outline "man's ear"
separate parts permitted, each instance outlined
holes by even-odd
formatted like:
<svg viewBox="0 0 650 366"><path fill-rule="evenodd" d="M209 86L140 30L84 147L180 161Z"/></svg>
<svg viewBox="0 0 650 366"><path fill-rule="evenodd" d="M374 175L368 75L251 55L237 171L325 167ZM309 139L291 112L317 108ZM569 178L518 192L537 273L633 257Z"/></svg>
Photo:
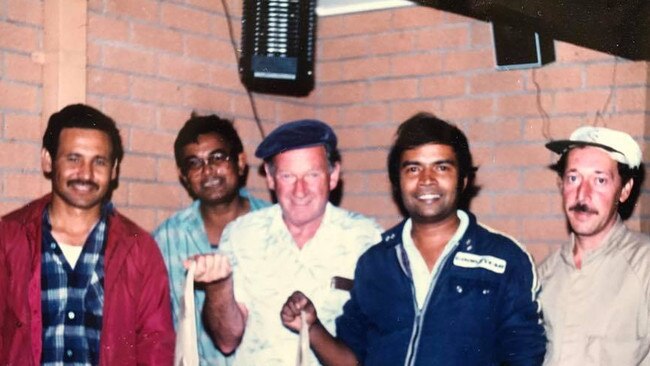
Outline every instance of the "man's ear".
<svg viewBox="0 0 650 366"><path fill-rule="evenodd" d="M629 198L632 191L632 189L634 185L634 180L635 179L631 178L625 184L622 188L621 191L619 198L619 203L623 203Z"/></svg>
<svg viewBox="0 0 650 366"><path fill-rule="evenodd" d="M186 176L183 173L181 169L177 167L177 173L180 181L184 187L188 187L188 180Z"/></svg>
<svg viewBox="0 0 650 366"><path fill-rule="evenodd" d="M238 161L237 166L238 170L238 174L240 177L244 175L246 170L247 161L246 154L242 152L238 154Z"/></svg>
<svg viewBox="0 0 650 366"><path fill-rule="evenodd" d="M49 177L49 176L52 172L52 167L53 165L52 158L49 152L44 148L42 148L41 153L41 163L42 169L45 175Z"/></svg>
<svg viewBox="0 0 650 366"><path fill-rule="evenodd" d="M559 176L556 179L556 183L558 188L561 194L563 187L563 178Z"/></svg>
<svg viewBox="0 0 650 366"><path fill-rule="evenodd" d="M337 186L339 182L340 178L340 174L341 164L337 161L332 168L329 179L329 187L330 191L334 190Z"/></svg>

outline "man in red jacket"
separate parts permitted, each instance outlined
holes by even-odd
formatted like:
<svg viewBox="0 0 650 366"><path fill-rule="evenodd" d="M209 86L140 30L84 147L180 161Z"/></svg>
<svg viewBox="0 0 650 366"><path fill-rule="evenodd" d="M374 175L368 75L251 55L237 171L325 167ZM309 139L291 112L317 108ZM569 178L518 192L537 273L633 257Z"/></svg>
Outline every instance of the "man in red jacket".
<svg viewBox="0 0 650 366"><path fill-rule="evenodd" d="M43 139L41 162L44 173L51 181L52 192L3 217L0 223L0 345L0 364L33 365L75 364L80 365L171 365L173 360L174 336L171 315L167 275L160 252L150 235L116 211L110 202L110 196L117 183L119 164L123 156L123 148L119 132L113 120L92 107L78 104L67 106L50 117Z"/></svg>

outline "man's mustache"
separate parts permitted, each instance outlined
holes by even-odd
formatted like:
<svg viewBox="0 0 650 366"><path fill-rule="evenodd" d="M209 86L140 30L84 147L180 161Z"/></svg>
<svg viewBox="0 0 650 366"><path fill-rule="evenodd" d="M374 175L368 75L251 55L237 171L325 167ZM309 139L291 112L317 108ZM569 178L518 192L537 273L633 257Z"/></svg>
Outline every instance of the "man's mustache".
<svg viewBox="0 0 650 366"><path fill-rule="evenodd" d="M99 188L98 184L92 181L86 180L74 179L76 180L71 180L66 183L67 186L70 187L74 185L87 185L92 187L95 189L99 189Z"/></svg>
<svg viewBox="0 0 650 366"><path fill-rule="evenodd" d="M598 214L598 210L594 209L583 203L578 203L574 205L570 207L569 206L569 211L572 211L585 213Z"/></svg>

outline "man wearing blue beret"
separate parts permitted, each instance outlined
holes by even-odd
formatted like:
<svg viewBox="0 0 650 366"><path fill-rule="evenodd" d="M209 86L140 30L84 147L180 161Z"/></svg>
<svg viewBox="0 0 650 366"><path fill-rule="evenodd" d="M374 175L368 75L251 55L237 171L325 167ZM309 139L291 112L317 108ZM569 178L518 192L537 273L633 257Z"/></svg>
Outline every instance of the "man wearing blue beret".
<svg viewBox="0 0 650 366"><path fill-rule="evenodd" d="M197 262L196 281L204 283L206 288L205 319L217 345L224 353L235 352L233 365L289 365L295 363L299 336L283 326L278 313L288 296L295 291L300 291L310 297L319 309L320 320L330 332L334 332L335 318L341 314L343 305L349 298L349 292L330 284L338 284L337 278L352 278L357 259L371 245L380 240L381 229L373 220L334 206L328 202L329 193L337 187L340 171L336 136L327 124L314 120L301 120L284 124L267 136L256 150L256 156L264 160L267 184L276 194L278 204L243 216L228 225L222 235L219 248L222 254L211 255ZM309 353L309 364L319 364L314 354Z"/></svg>

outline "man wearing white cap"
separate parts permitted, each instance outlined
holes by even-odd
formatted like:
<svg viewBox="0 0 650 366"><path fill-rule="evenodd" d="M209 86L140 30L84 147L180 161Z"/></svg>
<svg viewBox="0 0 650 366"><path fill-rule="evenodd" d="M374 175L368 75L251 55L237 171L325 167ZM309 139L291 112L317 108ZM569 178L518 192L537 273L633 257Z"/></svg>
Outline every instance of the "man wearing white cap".
<svg viewBox="0 0 650 366"><path fill-rule="evenodd" d="M571 232L571 241L547 258L540 266L539 273L542 288L540 296L549 345L544 365L650 365L650 237L629 230L623 223L620 213L621 208L631 201L630 197L640 183L641 150L632 137L622 132L600 127L581 127L572 133L569 139L549 142L546 147L562 156L553 167L559 175L558 183L562 196L563 207Z"/></svg>

